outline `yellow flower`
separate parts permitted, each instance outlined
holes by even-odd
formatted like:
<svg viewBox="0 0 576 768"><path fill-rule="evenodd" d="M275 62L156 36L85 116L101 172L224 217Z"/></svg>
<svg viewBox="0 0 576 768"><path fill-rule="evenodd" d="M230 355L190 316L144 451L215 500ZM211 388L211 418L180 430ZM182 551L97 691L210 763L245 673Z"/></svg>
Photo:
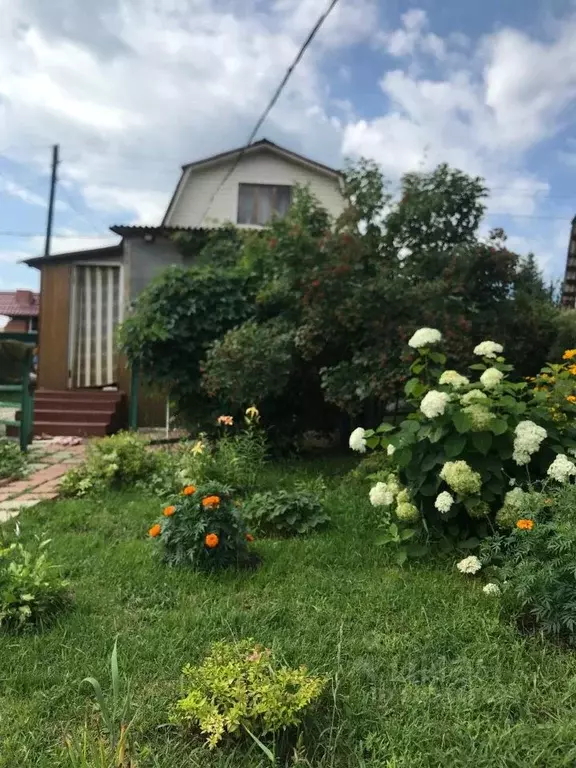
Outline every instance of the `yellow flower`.
<svg viewBox="0 0 576 768"><path fill-rule="evenodd" d="M567 351L566 349L562 357L565 360L570 360L576 357L576 349L568 349Z"/></svg>
<svg viewBox="0 0 576 768"><path fill-rule="evenodd" d="M245 413L247 418L251 421L258 421L260 416L259 411L255 405L253 405L247 408Z"/></svg>
<svg viewBox="0 0 576 768"><path fill-rule="evenodd" d="M203 453L204 451L204 445L202 441L203 440L198 440L194 445L192 448L192 454L194 455L198 455Z"/></svg>
<svg viewBox="0 0 576 768"><path fill-rule="evenodd" d="M566 397L566 399L567 401L573 404L576 403L576 396L574 395L570 395Z"/></svg>
<svg viewBox="0 0 576 768"><path fill-rule="evenodd" d="M568 369L569 373L573 375L576 375L576 365L571 365Z"/></svg>

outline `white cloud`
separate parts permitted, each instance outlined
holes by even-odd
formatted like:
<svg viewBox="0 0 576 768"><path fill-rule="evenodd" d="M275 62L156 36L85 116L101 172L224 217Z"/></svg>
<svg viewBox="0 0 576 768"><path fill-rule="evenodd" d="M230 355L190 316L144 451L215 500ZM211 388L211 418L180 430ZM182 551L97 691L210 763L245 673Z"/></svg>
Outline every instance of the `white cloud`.
<svg viewBox="0 0 576 768"><path fill-rule="evenodd" d="M370 120L356 119L345 126L343 144L346 154L371 156L378 161L388 176L397 179L407 170L429 169L441 162L447 162L472 174L483 176L493 190L488 211L528 215L538 213L550 189L549 181L526 169L526 152L560 129L562 113L576 93L576 58L571 44L576 34L576 16L565 21L548 42L537 41L518 31L505 28L479 41L464 60L461 49L469 43L454 32L439 46L431 45L428 21L425 11L413 10L402 16L402 27L382 36L389 54L411 58L407 69L388 71L379 82L388 107ZM422 75L421 56L431 54L450 63L440 67L441 74L435 79Z"/></svg>

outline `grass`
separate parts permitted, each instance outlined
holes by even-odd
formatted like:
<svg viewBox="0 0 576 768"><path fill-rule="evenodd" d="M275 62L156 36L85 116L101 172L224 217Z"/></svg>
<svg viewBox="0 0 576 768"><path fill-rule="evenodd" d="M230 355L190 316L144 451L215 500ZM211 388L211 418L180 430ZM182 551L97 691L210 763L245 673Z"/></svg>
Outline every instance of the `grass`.
<svg viewBox="0 0 576 768"><path fill-rule="evenodd" d="M126 494L98 500L63 501L24 512L19 518L23 539L42 534L52 538L50 553L75 586L75 609L41 635L0 636L0 767L50 768L68 765L62 751L65 734L79 732L91 710L90 690L80 688L80 680L91 674L109 688L109 658L116 637L121 672L129 677L138 714L133 729L140 768L260 768L271 764L251 740L211 754L197 743L184 742L167 723L167 710L179 693L179 675L184 662L198 662L212 641L250 636L279 650L290 664L306 663L313 672L326 674L337 680L316 714L303 728L303 761L291 763L318 768L427 768L435 766L494 768L574 766L576 759L576 656L535 638L523 638L499 619L497 601L482 595L482 582L457 575L450 560L398 568L389 564L387 551L374 547L375 512L357 485L339 486L342 466L327 464L322 468L331 474L330 505L335 523L329 531L299 540L257 542L264 563L257 572L207 575L168 569L153 557L146 530L160 509L156 499ZM303 475L305 468L293 465L271 470L268 483L289 482Z"/></svg>

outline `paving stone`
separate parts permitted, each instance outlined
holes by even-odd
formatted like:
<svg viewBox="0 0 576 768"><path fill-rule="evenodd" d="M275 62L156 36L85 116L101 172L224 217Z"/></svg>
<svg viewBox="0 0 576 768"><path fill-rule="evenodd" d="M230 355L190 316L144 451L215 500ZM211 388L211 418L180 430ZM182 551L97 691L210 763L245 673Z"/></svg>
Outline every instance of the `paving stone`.
<svg viewBox="0 0 576 768"><path fill-rule="evenodd" d="M38 500L29 499L30 500L19 497L18 498L5 501L0 503L0 513L13 510L18 510L22 508L27 508L35 505L39 503Z"/></svg>
<svg viewBox="0 0 576 768"><path fill-rule="evenodd" d="M4 511L0 509L0 524L4 523L14 517L18 516L20 510L6 510Z"/></svg>
<svg viewBox="0 0 576 768"><path fill-rule="evenodd" d="M58 493L56 490L52 491L45 491L39 492L35 490L30 495L30 501L37 502L43 501L52 500L58 497Z"/></svg>
<svg viewBox="0 0 576 768"><path fill-rule="evenodd" d="M2 490L3 493L9 493L11 496L15 496L25 492L35 485L27 481L15 481L15 482L3 487ZM41 481L35 484L36 485L40 484Z"/></svg>
<svg viewBox="0 0 576 768"><path fill-rule="evenodd" d="M52 462L66 461L72 458L72 452L69 450L61 450L54 453L50 457Z"/></svg>

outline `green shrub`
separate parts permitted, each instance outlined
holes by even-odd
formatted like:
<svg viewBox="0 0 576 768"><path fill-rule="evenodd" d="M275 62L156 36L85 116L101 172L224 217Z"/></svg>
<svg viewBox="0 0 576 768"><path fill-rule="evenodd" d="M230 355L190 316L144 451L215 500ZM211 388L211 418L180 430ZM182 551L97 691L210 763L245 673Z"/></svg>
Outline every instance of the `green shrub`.
<svg viewBox="0 0 576 768"><path fill-rule="evenodd" d="M4 438L0 438L0 479L13 478L17 478L22 477L27 466L27 459L20 449L17 443L12 440Z"/></svg>
<svg viewBox="0 0 576 768"><path fill-rule="evenodd" d="M43 541L34 550L27 549L19 542L0 547L0 628L11 630L18 630L26 627L48 623L59 611L63 610L69 601L68 582L61 579L57 568L49 563L44 550L50 541Z"/></svg>
<svg viewBox="0 0 576 768"><path fill-rule="evenodd" d="M513 381L513 368L501 356L502 346L490 341L482 342L473 350L479 361L470 368L481 377L475 382L457 372L444 370L445 356L434 347L442 340L439 330L423 328L409 341L414 356L410 368L412 376L406 383L405 394L414 411L398 426L384 423L376 431L357 429L351 434L351 446L360 451L379 446L386 448L394 475L373 487L369 495L373 505L384 508L382 519L385 526L394 525L398 536L407 540L419 530L434 534L455 536L467 546L473 546L477 535L487 535L496 516L505 505L510 488L544 480L558 454L570 454L576 450L575 405L563 390L558 405L542 386L530 386L524 381ZM569 385L571 363L548 367L543 375L557 375Z"/></svg>
<svg viewBox="0 0 576 768"><path fill-rule="evenodd" d="M186 696L178 701L173 709L172 720L193 733L198 732L205 736L207 745L213 750L227 735L243 736L248 733L258 738L277 733L299 724L305 711L321 694L326 684L325 678L309 675L305 666L294 669L280 663L271 650L258 645L251 638L237 642L222 642L214 644L210 653L199 666L188 665L183 669Z"/></svg>
<svg viewBox="0 0 576 768"><path fill-rule="evenodd" d="M198 485L208 482L219 482L231 487L237 492L248 492L258 486L267 459L268 445L265 432L258 427L256 423L248 423L247 428L234 434L224 433L219 440L211 442L203 435L195 442L182 446L176 454L178 478L182 485L193 484Z"/></svg>
<svg viewBox="0 0 576 768"><path fill-rule="evenodd" d="M256 530L267 533L282 535L306 534L327 523L330 519L318 497L314 494L304 490L287 491L283 490L278 490L254 494L244 506L242 512L247 524Z"/></svg>
<svg viewBox="0 0 576 768"><path fill-rule="evenodd" d="M552 638L576 647L576 487L568 486L551 494L525 493L515 511L515 521L510 531L497 534L483 543L481 557L484 564L491 571L501 591L504 612L526 632L538 631Z"/></svg>
<svg viewBox="0 0 576 768"><path fill-rule="evenodd" d="M149 535L158 541L165 561L172 566L187 565L197 569L211 570L234 566L241 567L257 563L257 557L248 549L252 536L248 534L241 516L231 497L231 489L216 483L210 483L199 487L187 486L174 502L165 508L159 521L150 528Z"/></svg>
<svg viewBox="0 0 576 768"><path fill-rule="evenodd" d="M81 497L93 493L100 493L110 489L128 488L146 484L157 480L158 474L166 471L166 459L160 452L148 450L148 440L129 432L121 432L115 435L91 441L88 445L84 463L66 474L60 486L60 493L65 496Z"/></svg>

